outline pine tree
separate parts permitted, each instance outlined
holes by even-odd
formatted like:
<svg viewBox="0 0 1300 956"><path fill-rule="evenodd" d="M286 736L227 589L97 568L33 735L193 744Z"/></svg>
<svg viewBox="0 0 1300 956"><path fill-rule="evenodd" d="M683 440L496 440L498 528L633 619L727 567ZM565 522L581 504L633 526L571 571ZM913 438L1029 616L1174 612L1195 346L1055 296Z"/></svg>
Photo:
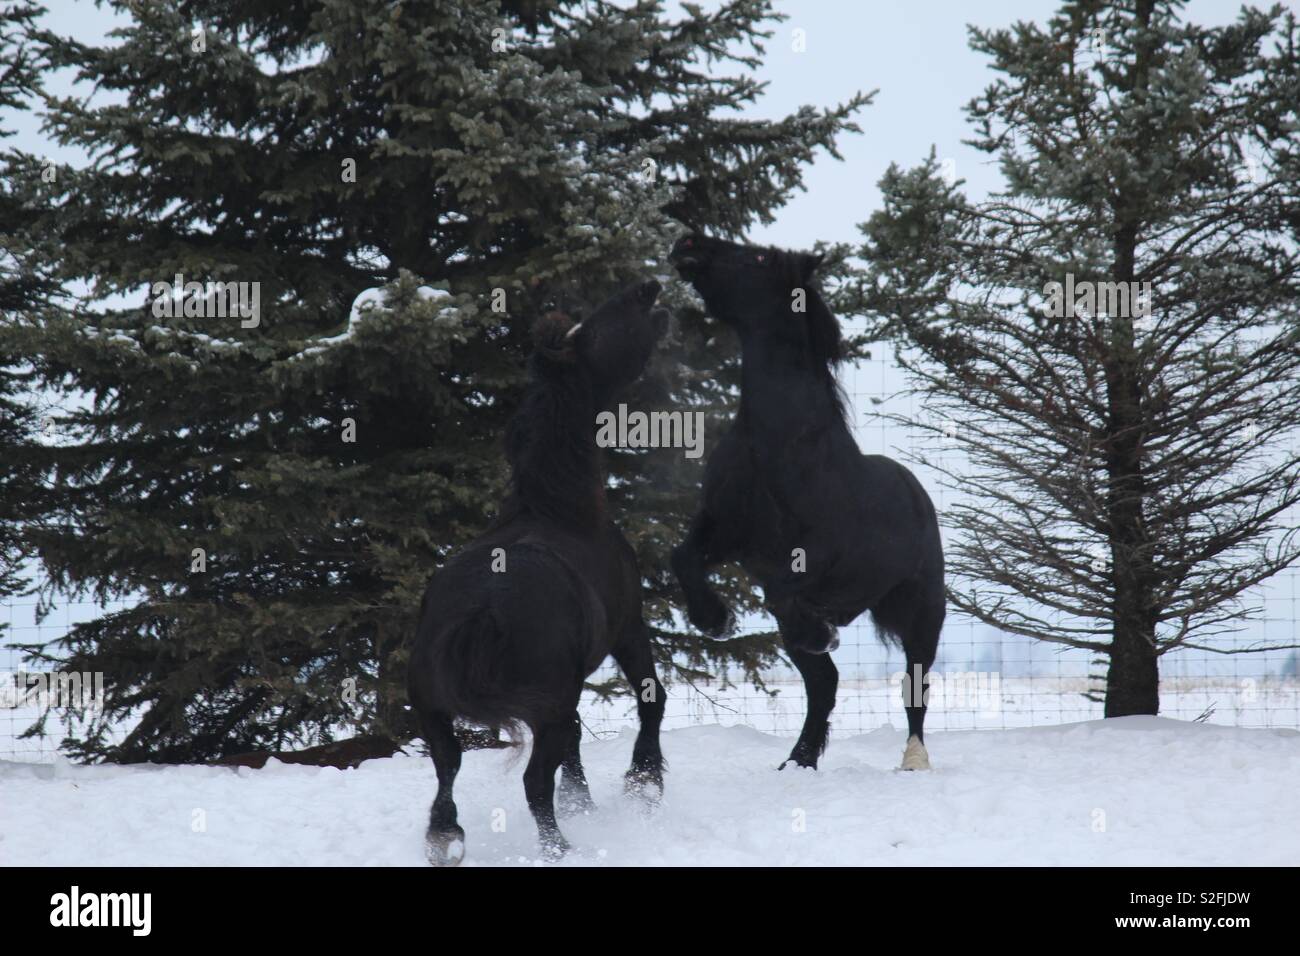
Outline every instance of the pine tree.
<svg viewBox="0 0 1300 956"><path fill-rule="evenodd" d="M26 271L19 265L23 250L35 241L25 228L27 216L22 196L8 187L0 176L0 604L26 589L24 529L41 494L26 451L37 439L38 413L33 401L33 374L9 339L15 316L40 304L53 288L43 273ZM40 75L45 65L26 37L43 10L38 5L22 1L0 5L0 142L14 135L4 119L26 109L39 90ZM0 640L8 624L0 620Z"/></svg>
<svg viewBox="0 0 1300 956"><path fill-rule="evenodd" d="M968 106L979 148L999 158L1006 190L982 203L967 202L958 183L945 182L934 156L913 171L891 168L882 182L885 206L865 224L862 254L869 264L850 296L902 345L899 355L928 404L920 426L964 454L961 464L932 460L968 498L950 511L959 538L950 554L955 606L1004 631L1090 650L1106 661L1105 715L1157 713L1159 656L1184 648L1241 651L1214 642L1250 616L1242 595L1300 557L1300 535L1285 519L1300 500L1300 116L1300 38L1294 16L1245 9L1232 25L1210 29L1181 20L1182 1L1065 2L1046 27L1020 22L1008 30L972 30L972 47L991 56L998 78Z"/></svg>
<svg viewBox="0 0 1300 956"><path fill-rule="evenodd" d="M49 519L34 537L51 590L131 599L131 607L80 626L43 653L70 669L105 671L108 706L70 752L122 761L197 759L325 741L354 731L406 738L402 665L420 594L434 568L488 522L505 482L499 437L520 393L528 325L546 307L579 310L662 259L680 219L730 235L768 217L800 183L800 168L844 131L867 98L770 122L731 117L761 92L752 80L706 68L756 63L773 16L767 0L735 0L709 15L689 6L681 21L666 18L661 3L457 0L308 0L269 4L142 1L112 46L86 45L46 32L35 34L45 55L119 101L51 99L45 109L52 134L94 157L41 184L35 157L13 157L6 172L41 202L32 229L57 241L27 259L26 270L55 269L66 290L93 283L76 304L34 316L24 348L48 387L87 396L86 409L63 417L64 443L43 462L56 488ZM663 450L611 455L617 515L640 553L662 654L688 670L706 660L735 663L752 674L776 653L770 634L714 645L675 629L666 556L696 493L697 473ZM704 317L685 312L671 350L630 403L695 404L721 414L732 380L702 373L735 360L720 350ZM256 283L258 315L200 316L201 294L175 300L162 282ZM383 287L382 300L351 310L361 292ZM114 742L109 731L126 720L130 733Z"/></svg>

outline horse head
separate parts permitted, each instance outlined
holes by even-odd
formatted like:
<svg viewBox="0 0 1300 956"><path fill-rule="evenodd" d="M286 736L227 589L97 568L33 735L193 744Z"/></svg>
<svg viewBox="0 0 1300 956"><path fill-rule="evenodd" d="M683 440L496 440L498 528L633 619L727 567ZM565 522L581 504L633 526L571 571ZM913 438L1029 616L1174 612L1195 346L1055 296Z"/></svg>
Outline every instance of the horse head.
<svg viewBox="0 0 1300 956"><path fill-rule="evenodd" d="M551 312L537 322L532 331L537 356L561 370L580 370L588 376L600 398L607 397L640 376L656 344L667 330L669 314L666 310L653 308L662 286L653 279L629 285L608 299L580 322L575 322L563 313Z"/></svg>
<svg viewBox="0 0 1300 956"><path fill-rule="evenodd" d="M668 257L680 275L696 289L712 316L737 329L743 338L757 335L774 344L792 347L808 346L817 358L833 363L841 357L839 326L814 285L815 273L822 261L822 255L740 244L692 232L677 241Z"/></svg>

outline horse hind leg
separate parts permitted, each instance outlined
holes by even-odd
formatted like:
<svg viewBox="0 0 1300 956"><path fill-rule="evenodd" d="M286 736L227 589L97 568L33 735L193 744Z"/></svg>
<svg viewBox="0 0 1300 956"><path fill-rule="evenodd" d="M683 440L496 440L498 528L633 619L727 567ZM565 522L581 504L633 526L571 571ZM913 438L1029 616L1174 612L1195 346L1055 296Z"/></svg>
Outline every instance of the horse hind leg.
<svg viewBox="0 0 1300 956"><path fill-rule="evenodd" d="M567 741L565 754L561 764L561 776L557 797L557 812L563 816L594 811L595 807L581 762L580 747L582 728L579 715L575 710L571 719L571 731Z"/></svg>
<svg viewBox="0 0 1300 956"><path fill-rule="evenodd" d="M420 712L421 729L437 772L438 788L430 813L430 820L426 835L426 857L434 866L456 866L463 860L465 848L465 835L457 820L457 810L453 797L454 781L461 765L461 747L454 733L452 717L439 712Z"/></svg>
<svg viewBox="0 0 1300 956"><path fill-rule="evenodd" d="M930 770L928 754L924 742L924 726L928 695L928 675L936 657L939 638L944 618L944 600L941 595L936 599L923 600L899 635L906 656L906 672L901 686L908 725L908 738L900 768L904 770Z"/></svg>
<svg viewBox="0 0 1300 956"><path fill-rule="evenodd" d="M559 830L556 820L554 797L556 773L569 750L573 729L573 721L565 720L539 723L532 727L534 736L531 755L524 773L524 786L528 805L538 828L542 857L553 862L559 859L569 850L569 845Z"/></svg>

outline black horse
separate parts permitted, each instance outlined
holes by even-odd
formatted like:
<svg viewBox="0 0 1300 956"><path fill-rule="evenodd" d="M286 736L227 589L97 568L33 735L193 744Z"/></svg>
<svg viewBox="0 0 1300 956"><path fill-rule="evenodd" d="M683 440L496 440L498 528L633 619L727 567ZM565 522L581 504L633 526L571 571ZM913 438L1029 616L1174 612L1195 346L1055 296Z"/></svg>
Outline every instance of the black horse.
<svg viewBox="0 0 1300 956"><path fill-rule="evenodd" d="M595 438L597 413L619 388L637 379L668 322L667 312L652 309L661 287L651 280L624 289L578 325L561 313L550 313L534 325L530 380L522 404L508 426L506 447L514 481L495 525L439 570L425 593L409 668L409 697L435 765L439 784L426 837L428 856L434 865L459 864L465 849L452 792L462 753L452 726L455 717L490 726L529 726L534 746L523 776L527 802L537 824L544 856L557 859L568 847L556 824L554 793L556 768L562 768L561 810L592 806L579 755L580 729L577 707L585 678L611 653L636 694L640 727L627 780L629 788L653 798L662 793L663 760L658 739L665 694L655 674L641 606L641 580L634 551L607 514L603 470Z"/></svg>
<svg viewBox="0 0 1300 956"><path fill-rule="evenodd" d="M821 257L688 235L677 242L670 257L680 274L695 287L712 315L737 330L742 344L742 389L737 419L712 450L704 479L703 502L684 542L673 550L673 568L686 594L688 619L704 633L719 637L735 629L732 614L707 581L711 566L735 560L760 582L791 659L803 677L809 703L804 727L789 760L813 768L825 747L839 677L828 652L838 645L835 631L869 610L883 640L901 643L908 663L903 688L909 735L902 768L925 769L929 766L923 739L926 676L934 660L945 611L944 562L934 506L912 472L887 457L861 454L847 425L833 368L843 354L839 326L811 281Z"/></svg>

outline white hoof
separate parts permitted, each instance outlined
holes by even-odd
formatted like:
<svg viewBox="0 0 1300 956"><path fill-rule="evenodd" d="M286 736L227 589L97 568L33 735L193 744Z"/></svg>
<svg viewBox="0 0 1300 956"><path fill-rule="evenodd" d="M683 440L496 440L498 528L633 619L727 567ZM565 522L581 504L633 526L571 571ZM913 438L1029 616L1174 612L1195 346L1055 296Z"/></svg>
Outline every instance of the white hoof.
<svg viewBox="0 0 1300 956"><path fill-rule="evenodd" d="M457 825L448 830L426 833L426 858L431 865L439 867L454 867L460 864L465 854L464 831Z"/></svg>
<svg viewBox="0 0 1300 956"><path fill-rule="evenodd" d="M926 748L918 737L913 736L908 739L900 769L907 771L931 769Z"/></svg>

